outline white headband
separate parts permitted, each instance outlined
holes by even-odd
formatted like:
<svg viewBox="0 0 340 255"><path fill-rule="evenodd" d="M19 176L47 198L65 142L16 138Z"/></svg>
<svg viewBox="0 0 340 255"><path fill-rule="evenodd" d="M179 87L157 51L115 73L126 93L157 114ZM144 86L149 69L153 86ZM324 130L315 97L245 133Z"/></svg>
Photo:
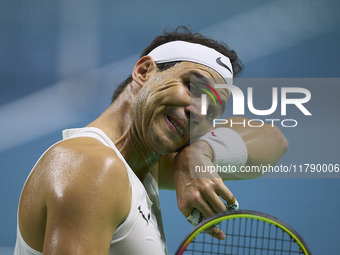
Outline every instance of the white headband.
<svg viewBox="0 0 340 255"><path fill-rule="evenodd" d="M161 45L152 50L148 55L153 58L156 63L164 63L176 61L187 61L196 63L204 65L214 70L221 75L228 85L233 77L233 71L230 59L217 51L209 47L196 43L191 43L183 41L173 41Z"/></svg>

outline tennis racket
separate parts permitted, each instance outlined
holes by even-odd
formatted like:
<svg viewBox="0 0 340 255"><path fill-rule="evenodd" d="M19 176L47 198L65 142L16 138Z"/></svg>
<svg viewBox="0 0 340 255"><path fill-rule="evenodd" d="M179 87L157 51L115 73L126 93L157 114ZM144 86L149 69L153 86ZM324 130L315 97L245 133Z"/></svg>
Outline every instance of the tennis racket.
<svg viewBox="0 0 340 255"><path fill-rule="evenodd" d="M212 254L217 255L224 254L233 255L250 254L252 255L263 254L267 255L272 254L305 254L311 255L311 252L302 238L294 229L284 222L272 216L259 212L247 210L241 210L237 211L230 211L223 213L217 214L203 221L194 228L186 237L176 251L175 255L187 255ZM218 226L226 235L225 240L219 241L203 231L213 226Z"/></svg>

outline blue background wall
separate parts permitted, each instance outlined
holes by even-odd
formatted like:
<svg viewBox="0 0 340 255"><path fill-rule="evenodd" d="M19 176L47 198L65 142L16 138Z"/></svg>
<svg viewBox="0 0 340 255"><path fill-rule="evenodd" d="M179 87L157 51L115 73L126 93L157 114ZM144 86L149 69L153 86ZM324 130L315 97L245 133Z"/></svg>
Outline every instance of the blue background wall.
<svg viewBox="0 0 340 255"><path fill-rule="evenodd" d="M284 165L312 163L319 164L339 164L339 88L337 79L328 79L339 77L340 57L339 43L340 35L339 18L340 4L337 0L237 1L214 0L210 1L137 1L27 0L1 0L0 5L0 126L0 254L11 254L15 243L17 205L22 187L27 176L36 161L44 150L61 138L61 129L84 126L98 116L110 103L110 98L115 86L129 74L142 49L165 28L174 28L180 25L185 25L194 30L226 42L231 48L235 49L246 66L241 78L328 78L327 80L310 79L310 85L301 86L311 90L312 98L307 107L314 115L306 118L297 112L289 117L300 121L296 128L281 128L291 144L289 150L279 163ZM340 231L339 202L340 180L323 175L319 178L263 178L254 180L225 182L241 203L241 208L256 210L271 214L285 221L296 229L303 237L315 254L337 254L340 249L337 235ZM161 191L161 202L169 252L173 253L182 239L191 228L177 208L175 193L171 191ZM257 93L259 98L266 89L260 87Z"/></svg>

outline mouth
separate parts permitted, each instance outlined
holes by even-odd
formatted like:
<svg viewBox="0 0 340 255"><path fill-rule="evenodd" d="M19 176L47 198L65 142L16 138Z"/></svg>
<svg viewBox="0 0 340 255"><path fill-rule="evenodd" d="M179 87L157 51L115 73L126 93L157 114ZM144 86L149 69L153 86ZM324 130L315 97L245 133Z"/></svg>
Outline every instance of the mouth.
<svg viewBox="0 0 340 255"><path fill-rule="evenodd" d="M171 117L167 115L166 114L166 118L169 124L170 121L171 126L179 133L185 138L186 136L186 132L184 127L174 119Z"/></svg>

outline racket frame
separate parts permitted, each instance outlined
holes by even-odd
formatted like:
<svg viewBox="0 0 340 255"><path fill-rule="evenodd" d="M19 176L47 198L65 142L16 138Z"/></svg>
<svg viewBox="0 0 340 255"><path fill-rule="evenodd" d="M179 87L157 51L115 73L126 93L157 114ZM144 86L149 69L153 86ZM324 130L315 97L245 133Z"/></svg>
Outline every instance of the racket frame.
<svg viewBox="0 0 340 255"><path fill-rule="evenodd" d="M209 218L204 220L200 223L193 229L190 231L181 243L177 250L176 249L175 255L182 255L188 246L197 235L206 229L212 226L216 225L225 220L240 218L244 218L253 219L266 222L270 224L274 225L280 228L291 236L297 243L303 251L305 255L312 255L308 247L302 237L290 226L285 222L273 216L263 213L255 211L249 210L239 210L237 211L229 211L217 214Z"/></svg>

